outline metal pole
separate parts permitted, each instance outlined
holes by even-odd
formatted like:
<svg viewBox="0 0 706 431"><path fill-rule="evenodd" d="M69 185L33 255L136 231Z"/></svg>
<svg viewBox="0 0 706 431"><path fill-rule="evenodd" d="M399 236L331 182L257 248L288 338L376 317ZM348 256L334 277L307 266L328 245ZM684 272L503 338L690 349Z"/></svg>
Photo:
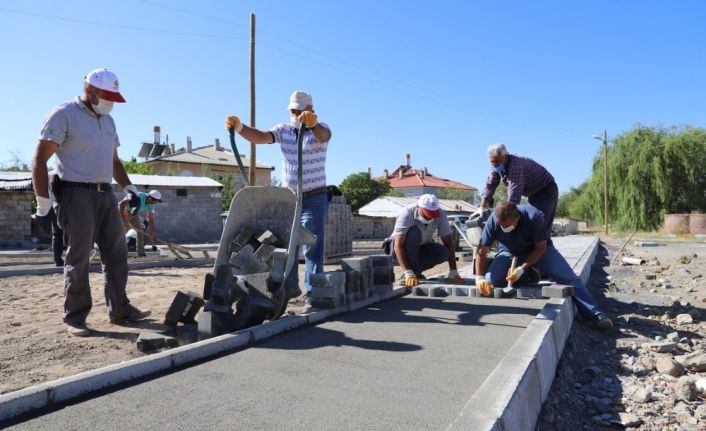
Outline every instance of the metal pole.
<svg viewBox="0 0 706 431"><path fill-rule="evenodd" d="M608 131L604 130L603 145L604 143L604 168L605 166L604 175L604 212L605 234L607 235L609 231L608 224L609 224L608 215L609 212L608 207L608 149L607 142L608 144L607 136L607 132Z"/></svg>
<svg viewBox="0 0 706 431"><path fill-rule="evenodd" d="M250 18L250 104L250 127L255 128L256 123L255 116L255 54L255 17L254 13L251 13ZM252 143L250 145L249 176L249 185L256 185L256 144Z"/></svg>

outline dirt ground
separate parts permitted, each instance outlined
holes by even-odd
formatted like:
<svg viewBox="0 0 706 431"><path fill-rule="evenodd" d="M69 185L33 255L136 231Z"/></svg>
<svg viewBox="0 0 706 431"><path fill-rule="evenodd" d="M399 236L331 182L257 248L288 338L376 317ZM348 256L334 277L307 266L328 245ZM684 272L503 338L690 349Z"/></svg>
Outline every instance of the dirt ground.
<svg viewBox="0 0 706 431"><path fill-rule="evenodd" d="M0 384L0 394L13 391L44 382L117 363L146 355L137 349L136 342L140 332L161 332L169 329L162 321L177 291L202 293L205 274L212 270L211 266L191 268L157 268L129 271L127 291L132 304L142 309L149 309L153 313L147 320L126 326L114 325L109 322L102 289L102 277L100 273L90 273L90 282L92 287L93 307L87 321L92 336L84 338L70 338L62 321L63 293L63 274L36 276L23 276L0 278ZM15 258L0 260L0 269L9 269L15 265L37 264L53 262L50 256L42 258L31 257L26 261ZM291 300L286 314L294 314L303 310L303 302ZM449 269L446 263L426 272L427 275L444 273ZM340 265L326 265L325 271L340 269ZM303 265L300 265L300 280L303 280ZM400 275L399 267L395 267L396 276Z"/></svg>
<svg viewBox="0 0 706 431"><path fill-rule="evenodd" d="M591 275L589 286L601 307L614 322L616 328L606 333L597 332L582 324L575 323L559 364L552 388L538 420L536 430L607 430L624 428L639 430L706 430L706 407L703 402L706 395L706 302L706 243L662 238L656 234L652 239L664 243L655 247L638 247L631 241L622 255L613 261L625 238L609 238L602 242ZM621 262L624 255L645 260L642 265L626 265Z"/></svg>

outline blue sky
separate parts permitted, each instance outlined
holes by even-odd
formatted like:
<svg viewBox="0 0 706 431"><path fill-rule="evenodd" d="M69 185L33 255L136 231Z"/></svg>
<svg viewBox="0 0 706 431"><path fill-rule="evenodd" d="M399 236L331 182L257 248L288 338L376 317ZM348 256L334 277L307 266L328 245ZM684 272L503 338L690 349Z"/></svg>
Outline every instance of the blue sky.
<svg viewBox="0 0 706 431"><path fill-rule="evenodd" d="M211 144L215 138L228 142L222 119L231 112L249 122L249 14L256 13L257 43L256 61L257 127L265 129L289 119L286 107L289 94L297 88L311 92L320 120L329 124L333 132L327 163L328 183L339 184L347 175L371 168L375 176L404 162L404 154L411 153L413 167L426 167L434 174L481 188L489 169L485 149L494 142L504 142L511 152L534 158L554 173L562 193L586 180L602 144L591 137L607 129L610 137L636 126L706 125L706 3L698 1L434 1L214 1L125 0L117 2L0 0L0 54L2 59L0 163L8 164L15 154L30 162L42 121L50 108L81 93L83 75L95 67L106 67L117 73L126 102L113 110L122 144L118 154L125 160L137 154L141 141L151 141L154 124L179 148L190 135L195 146ZM277 167L274 175L281 179L278 146L257 146L257 160ZM249 155L249 145L241 139L237 148Z"/></svg>

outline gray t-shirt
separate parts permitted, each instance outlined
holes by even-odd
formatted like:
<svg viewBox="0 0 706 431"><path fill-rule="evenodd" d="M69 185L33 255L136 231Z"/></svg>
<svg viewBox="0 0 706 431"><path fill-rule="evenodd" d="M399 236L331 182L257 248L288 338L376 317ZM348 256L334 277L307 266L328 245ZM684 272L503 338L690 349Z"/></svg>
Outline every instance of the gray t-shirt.
<svg viewBox="0 0 706 431"><path fill-rule="evenodd" d="M433 242L434 233L438 231L439 237L447 236L452 234L451 228L448 222L447 216L444 210L440 209L440 216L426 224L418 220L418 206L415 204L410 204L403 208L397 217L394 229L392 236L405 235L408 229L414 225L418 226L422 234L421 244Z"/></svg>
<svg viewBox="0 0 706 431"><path fill-rule="evenodd" d="M111 183L113 176L113 151L120 145L114 121L110 115L97 116L77 97L71 101L53 108L46 118L40 134L39 139L55 142L59 147L56 152L57 163L56 172L62 180L80 182L103 183Z"/></svg>

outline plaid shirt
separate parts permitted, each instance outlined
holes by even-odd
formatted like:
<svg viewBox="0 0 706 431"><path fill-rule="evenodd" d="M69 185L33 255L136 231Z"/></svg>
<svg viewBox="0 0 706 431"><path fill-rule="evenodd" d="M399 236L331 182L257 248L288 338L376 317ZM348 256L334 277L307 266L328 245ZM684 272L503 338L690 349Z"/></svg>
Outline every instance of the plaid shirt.
<svg viewBox="0 0 706 431"><path fill-rule="evenodd" d="M508 159L504 170L502 174L497 173L493 168L487 178L485 186L481 195L484 200L488 201L492 198L501 179L507 186L508 201L519 205L522 196L531 197L541 190L555 181L553 176L541 165L529 158L513 155L508 155Z"/></svg>

